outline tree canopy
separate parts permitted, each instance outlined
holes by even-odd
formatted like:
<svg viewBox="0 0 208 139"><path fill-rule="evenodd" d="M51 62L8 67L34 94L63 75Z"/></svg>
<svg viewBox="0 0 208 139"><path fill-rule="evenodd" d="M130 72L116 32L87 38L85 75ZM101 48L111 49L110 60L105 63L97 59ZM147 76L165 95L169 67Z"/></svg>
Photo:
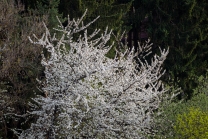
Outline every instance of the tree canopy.
<svg viewBox="0 0 208 139"><path fill-rule="evenodd" d="M207 69L207 49L208 51L207 42L207 28L208 30L207 17L208 15L206 10L208 5L207 1L203 0L204 1L194 0L189 1L185 0L179 1L158 0L156 1L142 0L134 1L133 4L134 11L132 13L131 22L133 26L132 28L136 28L138 30L141 24L141 20L147 17L148 19L148 24L146 28L148 35L151 39L154 44L163 48L170 47L170 52L165 63L165 67L168 71L167 73L170 78L174 80L174 84L179 85L183 89L185 94L190 98L192 93L192 89L197 86L196 81L196 77L200 75L204 74ZM139 39L136 37L135 41Z"/></svg>

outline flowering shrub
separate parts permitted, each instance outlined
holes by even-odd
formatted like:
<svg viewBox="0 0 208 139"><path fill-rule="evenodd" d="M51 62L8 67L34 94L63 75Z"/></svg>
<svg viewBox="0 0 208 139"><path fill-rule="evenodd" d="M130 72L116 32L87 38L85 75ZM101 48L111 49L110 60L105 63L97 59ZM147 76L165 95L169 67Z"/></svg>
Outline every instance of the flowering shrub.
<svg viewBox="0 0 208 139"><path fill-rule="evenodd" d="M145 133L148 133L151 126L153 111L159 107L161 97L166 91L159 79L164 72L160 69L169 51L161 50L160 56L156 55L152 58L150 64L144 60L146 55L142 57L138 58L138 54L151 52L151 45L148 40L145 45L140 45L139 51L135 54L127 49L124 53L117 50L115 58L111 59L104 55L112 48L106 44L110 38L111 31L106 30L102 36L96 37L99 30L95 30L91 35L87 35L87 27L95 21L96 19L86 25L81 21L86 13L80 19L72 20L68 19L68 24L65 28L60 22L59 28L55 30L63 33L61 38L57 39L55 35L51 36L48 29L46 27L46 33L39 39L35 42L30 39L32 43L43 46L50 53L49 57L42 54L42 64L45 68L45 80L41 82L45 96L39 96L33 99L35 103L31 104L33 109L29 114L38 116L36 122L32 124L30 128L19 133L19 138L48 138L52 139L59 138L143 138ZM76 34L81 35L77 38L72 36L77 36Z"/></svg>

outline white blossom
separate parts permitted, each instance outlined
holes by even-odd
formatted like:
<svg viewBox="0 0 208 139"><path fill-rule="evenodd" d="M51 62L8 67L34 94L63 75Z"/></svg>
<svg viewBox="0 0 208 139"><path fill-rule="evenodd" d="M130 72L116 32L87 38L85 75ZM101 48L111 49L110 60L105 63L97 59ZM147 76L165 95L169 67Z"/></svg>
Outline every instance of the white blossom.
<svg viewBox="0 0 208 139"><path fill-rule="evenodd" d="M100 37L96 37L99 31L98 29L91 35L87 35L87 27L95 21L94 20L85 26L82 20L86 13L78 20L68 20L68 25L65 27L60 24L57 30L63 34L61 38L57 39L55 35L52 38L47 27L44 36L35 42L30 39L32 43L41 45L49 51L51 56L47 57L42 53L42 60L41 64L45 67L45 79L42 90L47 94L45 97L39 96L33 99L39 108L29 113L37 116L36 122L32 124L30 128L22 132L19 136L19 138L41 139L46 138L54 139L59 138L120 138L125 138L134 139L145 138L144 134L149 131L152 121L152 114L159 106L161 97L165 91L162 84L159 80L163 73L161 66L168 53L168 50L160 50L161 54L153 56L151 62L145 61L145 57L138 57L138 53L151 52L151 46L149 39L145 45L140 45L139 51L135 55L134 50L130 51L127 48L125 52L118 51L114 59L106 58L106 54L112 47L106 45L111 35L111 31L106 30ZM74 34L79 37L73 38Z"/></svg>

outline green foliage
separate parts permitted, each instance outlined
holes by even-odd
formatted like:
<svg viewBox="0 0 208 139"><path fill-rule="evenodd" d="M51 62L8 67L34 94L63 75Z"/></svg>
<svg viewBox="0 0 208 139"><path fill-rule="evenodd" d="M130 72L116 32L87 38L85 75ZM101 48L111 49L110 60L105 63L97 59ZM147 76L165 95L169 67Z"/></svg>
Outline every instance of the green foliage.
<svg viewBox="0 0 208 139"><path fill-rule="evenodd" d="M159 115L156 115L155 126L154 128L153 126L153 130L155 134L153 137L156 138L175 138L176 133L174 130L174 125L175 125L177 120L177 116L184 113L188 113L190 108L197 108L201 110L202 111L208 111L208 97L206 94L202 93L200 93L192 98L192 99L188 101L165 103L162 107L164 108L162 108L164 112Z"/></svg>
<svg viewBox="0 0 208 139"><path fill-rule="evenodd" d="M145 0L141 1L134 1L133 5L134 9L131 13L130 19L131 27L139 30L141 25L141 20L148 16L148 24L146 28L149 36L154 44L163 48L169 47L170 51L166 61L165 62L165 69L167 69L167 73L170 78L175 80L173 85L178 85L182 88L189 100L192 96L192 89L197 88L197 77L205 73L208 66L207 63L207 55L208 49L207 44L208 36L207 34L208 26L207 22L208 16L207 10L208 6L208 2L204 0L178 0L174 1L164 0L159 0L155 1L151 0ZM165 80L163 81L169 82L169 80Z"/></svg>
<svg viewBox="0 0 208 139"><path fill-rule="evenodd" d="M208 90L207 92L208 88L208 72L203 76L204 75L199 76L197 81L198 81L199 86L193 90L193 94L196 95L202 92L204 92L207 96L208 94Z"/></svg>
<svg viewBox="0 0 208 139"><path fill-rule="evenodd" d="M86 22L92 21L94 19L98 16L100 16L100 17L96 23L90 27L89 26L89 30L93 30L92 31L96 28L98 28L104 31L106 27L107 26L115 31L114 33L120 32L122 27L123 22L122 20L124 16L128 11L130 7L131 3L131 1L123 2L119 2L119 0L109 0L111 1L102 0L96 1L98 0L78 0L80 1L75 0L69 1L65 0L61 0L60 2L59 9L61 13L62 11L64 16L65 16L69 15L71 19L81 17L82 13L87 9L88 9L88 11L85 21Z"/></svg>
<svg viewBox="0 0 208 139"><path fill-rule="evenodd" d="M62 16L62 14L59 14L58 8L60 1L61 0L42 0L40 1L41 2L37 1L37 9L35 9L39 11L38 12L42 15L46 15L47 13L48 17L48 25L49 29L53 29L58 23L56 16L58 16L61 21L63 21Z"/></svg>
<svg viewBox="0 0 208 139"><path fill-rule="evenodd" d="M34 0L26 0L28 1L23 1L23 3L25 6L26 7L25 12L31 12L36 16L40 16L47 15L48 21L47 25L51 30L58 24L57 17L58 16L61 21L65 20L62 18L62 14L59 12L58 7L60 3L60 0L36 0L38 1Z"/></svg>
<svg viewBox="0 0 208 139"><path fill-rule="evenodd" d="M88 13L85 20L87 22L91 21L97 17L97 16L101 16L100 17L92 27L89 27L90 30L94 30L95 28L99 28L103 30L105 30L106 26L107 26L111 29L112 29L116 32L121 31L121 27L123 23L122 18L123 20L123 17L128 11L131 5L131 1L121 2L118 0L107 0L109 1L103 0L98 0L100 1L94 0L73 0L69 1L65 0L61 0L60 2L59 9L63 14L65 16L69 15L71 19L81 17L82 13L87 9L88 9Z"/></svg>
<svg viewBox="0 0 208 139"><path fill-rule="evenodd" d="M193 90L193 97L189 100L178 101L177 99L170 101L165 100L165 101L161 107L162 111L164 112L159 115L156 115L155 126L153 128L156 134L154 137L155 138L177 138L176 134L177 136L175 129L174 131L174 126L178 125L177 124L178 115L189 114L191 108L196 108L194 109L199 110L202 112L207 112L208 110L208 93L207 86L208 80L207 76L202 76L198 77L198 84L199 84L197 88ZM172 93L174 90L173 88Z"/></svg>
<svg viewBox="0 0 208 139"><path fill-rule="evenodd" d="M196 108L190 108L188 113L179 114L177 117L176 125L174 127L176 134L176 138L183 139L207 139L208 137L208 111L201 111L200 109Z"/></svg>
<svg viewBox="0 0 208 139"><path fill-rule="evenodd" d="M172 3L171 2L172 8L163 8L169 4L165 2L157 6L161 8L157 10L160 13L156 16L161 19L157 26L163 27L168 30L169 34L170 35L166 36L160 33L154 34L157 36L162 36L161 40L156 41L163 46L162 47L170 46L170 53L168 58L165 64L166 69L173 73L172 79L173 77L177 83L185 92L190 99L192 95L192 89L196 88L197 82L196 77L200 75L205 73L207 66L207 57L203 54L207 53L207 46L204 42L207 38L207 31L208 27L206 21L207 23L207 13L202 10L206 8L208 3L204 1L190 1L189 3L186 1L182 1L178 2L176 1ZM172 12L171 9L176 9ZM162 23L166 21L166 24ZM156 31L157 29L153 29Z"/></svg>

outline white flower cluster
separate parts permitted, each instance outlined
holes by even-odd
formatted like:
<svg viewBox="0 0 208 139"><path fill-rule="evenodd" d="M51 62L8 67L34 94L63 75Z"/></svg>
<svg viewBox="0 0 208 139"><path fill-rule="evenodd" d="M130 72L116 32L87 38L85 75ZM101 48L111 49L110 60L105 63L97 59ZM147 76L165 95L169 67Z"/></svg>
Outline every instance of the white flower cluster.
<svg viewBox="0 0 208 139"><path fill-rule="evenodd" d="M115 59L106 58L106 53L110 50L111 46L106 46L111 34L107 29L101 37L95 37L99 30L97 30L89 36L86 29L93 21L86 25L83 24L82 20L86 12L81 19L69 21L65 28L61 23L57 31L63 32L63 36L59 39L51 36L47 28L43 37L36 42L32 42L43 46L51 54L47 57L42 53L42 64L45 68L45 79L42 90L45 92L46 96L39 96L33 99L40 108L29 113L37 116L37 121L31 125L31 127L20 134L18 138L41 138L39 139L48 138L52 139L61 138L120 138L129 138L135 139L144 137L143 133L148 132L151 125L153 111L159 107L162 93L166 92L159 80L163 73L161 70L161 66L169 51L161 50L160 56L156 55L153 57L150 63L141 61L133 51L117 52ZM151 46L148 41L144 46L140 46L141 50L150 50ZM147 49L142 49L146 47Z"/></svg>

